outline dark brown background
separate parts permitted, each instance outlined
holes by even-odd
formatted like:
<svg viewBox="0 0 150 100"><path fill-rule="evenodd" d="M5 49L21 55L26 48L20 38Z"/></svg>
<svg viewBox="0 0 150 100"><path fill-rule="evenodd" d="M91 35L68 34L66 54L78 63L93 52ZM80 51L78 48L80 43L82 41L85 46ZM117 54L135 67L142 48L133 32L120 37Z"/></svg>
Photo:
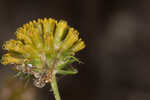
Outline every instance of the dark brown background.
<svg viewBox="0 0 150 100"><path fill-rule="evenodd" d="M2 42L14 37L14 33L18 27L27 22L33 19L41 18L46 17L51 17L57 19L63 19L68 21L70 25L74 27L79 30L81 36L87 45L86 49L79 53L81 60L86 64L77 65L76 68L79 69L79 74L72 76L67 76L59 81L59 87L62 99L63 100L150 100L150 0L0 0L0 40L2 45ZM54 100L52 93L48 92L48 86L43 89L37 89L40 93L39 100ZM3 87L2 82L6 75L11 76L12 71L8 68L1 65L0 70L0 87ZM1 55L5 52L0 50Z"/></svg>

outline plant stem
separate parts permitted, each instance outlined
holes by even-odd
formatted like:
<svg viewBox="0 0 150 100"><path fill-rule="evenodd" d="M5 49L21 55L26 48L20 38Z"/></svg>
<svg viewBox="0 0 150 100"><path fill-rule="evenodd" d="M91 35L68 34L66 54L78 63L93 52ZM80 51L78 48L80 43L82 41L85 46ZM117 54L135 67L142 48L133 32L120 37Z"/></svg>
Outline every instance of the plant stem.
<svg viewBox="0 0 150 100"><path fill-rule="evenodd" d="M60 97L58 88L56 79L55 75L56 74L52 75L52 79L51 86L56 100L61 100Z"/></svg>

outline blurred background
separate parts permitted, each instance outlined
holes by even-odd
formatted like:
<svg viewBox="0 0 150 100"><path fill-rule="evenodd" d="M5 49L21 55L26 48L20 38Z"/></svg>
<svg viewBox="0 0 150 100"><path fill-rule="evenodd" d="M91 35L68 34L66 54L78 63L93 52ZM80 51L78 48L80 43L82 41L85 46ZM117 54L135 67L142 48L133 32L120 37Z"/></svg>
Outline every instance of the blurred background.
<svg viewBox="0 0 150 100"><path fill-rule="evenodd" d="M76 65L75 66L79 71L78 75L70 76L66 76L59 80L59 88L62 100L150 100L150 0L0 0L0 47L4 41L5 41L15 37L14 33L18 27L31 20L39 18L50 17L54 18L58 20L63 19L68 21L70 26L74 27L79 30L81 36L86 43L87 47L77 55L84 64ZM48 85L42 89L39 89L32 85L32 83L25 89L23 88L25 83L20 80L14 80L12 77L14 74L10 67L5 67L2 65L0 65L0 100L54 100L53 94L50 90ZM1 55L6 52L1 49L0 50Z"/></svg>

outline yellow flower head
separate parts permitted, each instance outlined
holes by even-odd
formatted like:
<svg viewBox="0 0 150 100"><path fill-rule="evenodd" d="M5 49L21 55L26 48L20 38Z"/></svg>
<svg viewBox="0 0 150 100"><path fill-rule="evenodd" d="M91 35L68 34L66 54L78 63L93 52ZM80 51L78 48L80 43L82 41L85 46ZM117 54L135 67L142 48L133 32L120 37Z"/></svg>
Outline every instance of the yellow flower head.
<svg viewBox="0 0 150 100"><path fill-rule="evenodd" d="M15 64L16 68L19 72L23 72L25 74L29 74L34 76L35 78L35 85L38 87L43 87L47 82L51 82L51 75L54 74L75 74L77 71L75 69L68 67L68 65L78 60L74 57L75 53L85 48L85 45L81 38L80 40L79 37L79 32L75 29L69 26L68 25L66 21L61 20L58 22L50 17L49 19L45 18L46 19L38 19L36 22L35 20L28 22L30 23L25 24L16 31L16 39L14 40L12 39L8 41L3 44L3 49L8 51L8 53L3 56L2 59L2 64L6 65L9 64Z"/></svg>

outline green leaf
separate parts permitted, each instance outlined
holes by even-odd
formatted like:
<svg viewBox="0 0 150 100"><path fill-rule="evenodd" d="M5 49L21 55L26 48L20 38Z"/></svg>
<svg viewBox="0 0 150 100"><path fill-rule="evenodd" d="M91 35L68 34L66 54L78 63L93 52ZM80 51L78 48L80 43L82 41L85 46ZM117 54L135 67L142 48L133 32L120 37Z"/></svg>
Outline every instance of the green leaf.
<svg viewBox="0 0 150 100"><path fill-rule="evenodd" d="M78 73L78 71L72 67L67 67L67 69L62 70L58 70L57 74L66 75L73 75Z"/></svg>

